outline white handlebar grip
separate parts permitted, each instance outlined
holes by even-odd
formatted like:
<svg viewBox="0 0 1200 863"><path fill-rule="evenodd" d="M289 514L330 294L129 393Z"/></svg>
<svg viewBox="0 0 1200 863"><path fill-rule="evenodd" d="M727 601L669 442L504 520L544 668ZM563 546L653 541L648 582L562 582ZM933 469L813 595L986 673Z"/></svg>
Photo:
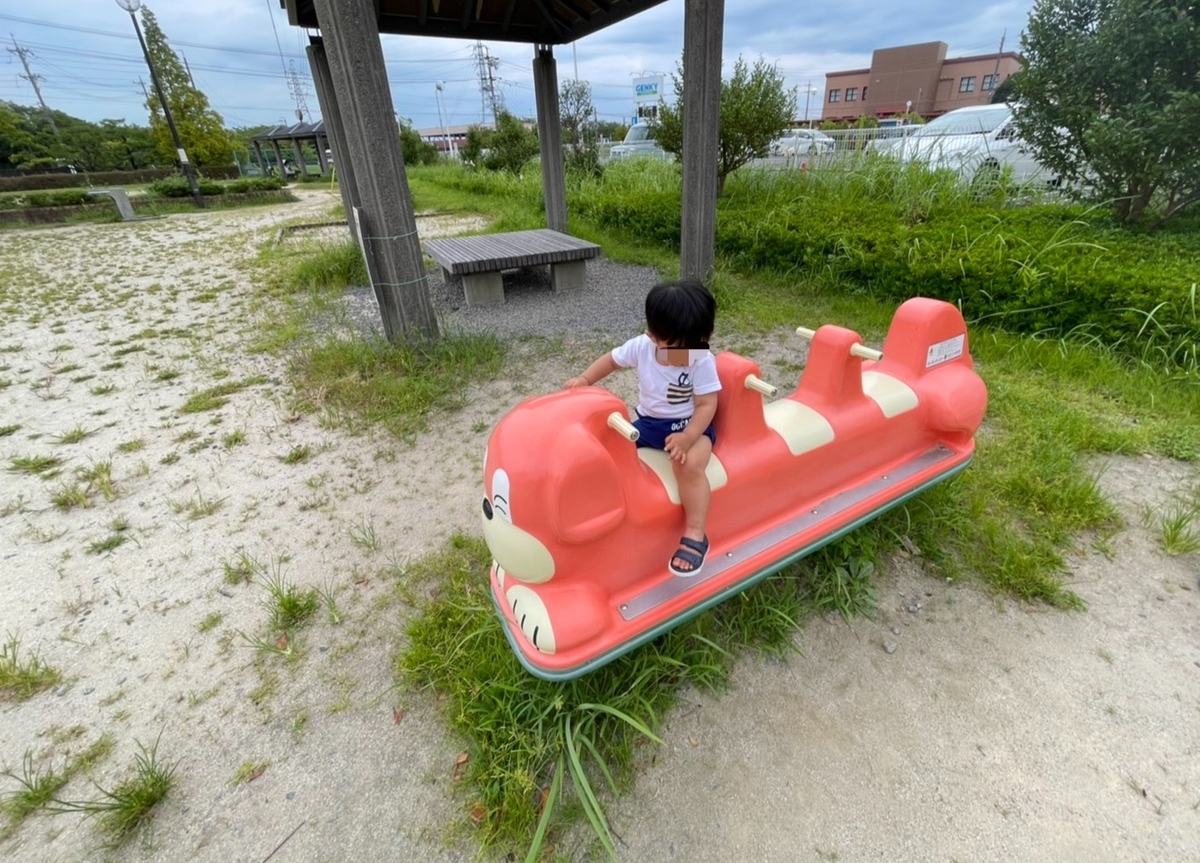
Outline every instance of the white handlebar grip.
<svg viewBox="0 0 1200 863"><path fill-rule="evenodd" d="M762 380L755 375L751 374L745 379L744 386L748 389L758 392L767 397L775 397L777 393L777 387Z"/></svg>
<svg viewBox="0 0 1200 863"><path fill-rule="evenodd" d="M631 442L636 442L641 434L636 427L617 412L613 412L608 416L607 425L616 431Z"/></svg>
<svg viewBox="0 0 1200 863"><path fill-rule="evenodd" d="M881 360L883 356L882 352L864 346L860 344L853 344L850 349L850 355L864 359L877 361Z"/></svg>
<svg viewBox="0 0 1200 863"><path fill-rule="evenodd" d="M805 327L798 327L796 330L796 334L810 341L812 340L815 334L815 330Z"/></svg>

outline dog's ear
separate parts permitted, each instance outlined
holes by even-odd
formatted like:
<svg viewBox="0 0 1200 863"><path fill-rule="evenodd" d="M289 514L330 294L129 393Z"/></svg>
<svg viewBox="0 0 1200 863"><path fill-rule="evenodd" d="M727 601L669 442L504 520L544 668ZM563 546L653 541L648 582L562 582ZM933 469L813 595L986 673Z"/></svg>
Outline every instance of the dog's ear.
<svg viewBox="0 0 1200 863"><path fill-rule="evenodd" d="M626 517L625 493L618 468L610 453L582 425L572 425L564 428L555 440L555 451L544 456L552 462L548 502L555 515L557 532L567 543L582 543L594 540L614 530Z"/></svg>

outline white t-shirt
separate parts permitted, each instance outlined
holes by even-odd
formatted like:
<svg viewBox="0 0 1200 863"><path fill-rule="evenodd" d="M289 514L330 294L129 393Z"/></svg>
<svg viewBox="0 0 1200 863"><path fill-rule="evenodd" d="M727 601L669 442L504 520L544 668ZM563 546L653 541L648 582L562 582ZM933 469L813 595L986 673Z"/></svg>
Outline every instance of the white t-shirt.
<svg viewBox="0 0 1200 863"><path fill-rule="evenodd" d="M713 356L707 352L701 360L686 367L661 364L656 357L656 345L643 333L611 351L613 360L618 367L637 369L639 383L639 399L637 410L640 415L665 419L691 417L694 412L694 396L718 392L721 388Z"/></svg>

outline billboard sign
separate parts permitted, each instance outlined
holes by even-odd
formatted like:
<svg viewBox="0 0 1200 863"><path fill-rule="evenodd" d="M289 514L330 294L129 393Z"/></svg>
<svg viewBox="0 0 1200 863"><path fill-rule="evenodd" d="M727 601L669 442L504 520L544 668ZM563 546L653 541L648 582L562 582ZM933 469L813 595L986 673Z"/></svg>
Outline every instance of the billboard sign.
<svg viewBox="0 0 1200 863"><path fill-rule="evenodd" d="M662 98L663 75L633 79L634 99L635 103L654 102L658 101Z"/></svg>

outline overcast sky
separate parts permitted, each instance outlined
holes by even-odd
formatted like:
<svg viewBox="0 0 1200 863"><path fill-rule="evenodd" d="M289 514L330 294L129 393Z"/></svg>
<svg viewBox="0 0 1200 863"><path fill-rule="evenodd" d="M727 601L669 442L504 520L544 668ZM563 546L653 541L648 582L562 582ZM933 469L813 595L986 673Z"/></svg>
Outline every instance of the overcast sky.
<svg viewBox="0 0 1200 863"><path fill-rule="evenodd" d="M819 116L826 72L869 67L872 49L939 40L948 43L950 57L995 52L1005 34L1004 50L1017 50L1033 0L965 3L961 0L842 0L830 3L800 3L795 0L726 0L724 51L726 75L739 55L752 62L760 56L775 64L799 94L799 115L805 111L805 92L811 81L810 115ZM0 100L34 106L36 97L13 45L28 49L27 59L49 107L92 121L113 118L144 125L148 119L138 78L150 83L128 14L112 0L0 0L0 32L7 47L0 70ZM289 88L287 70L295 67L311 120L320 114L303 49L307 33L289 26L277 0L148 0L172 46L187 59L195 81L230 127L293 122L298 107ZM560 80L577 76L590 82L600 119L625 120L633 113L632 79L644 72L670 73L676 69L682 48L684 0L670 1L571 45L555 46ZM444 82L444 108L448 125L480 121L481 100L471 41L384 36L383 43L395 109L419 128L439 126L436 82ZM533 116L532 46L490 42L488 52L499 60L499 86L508 109L521 116Z"/></svg>

